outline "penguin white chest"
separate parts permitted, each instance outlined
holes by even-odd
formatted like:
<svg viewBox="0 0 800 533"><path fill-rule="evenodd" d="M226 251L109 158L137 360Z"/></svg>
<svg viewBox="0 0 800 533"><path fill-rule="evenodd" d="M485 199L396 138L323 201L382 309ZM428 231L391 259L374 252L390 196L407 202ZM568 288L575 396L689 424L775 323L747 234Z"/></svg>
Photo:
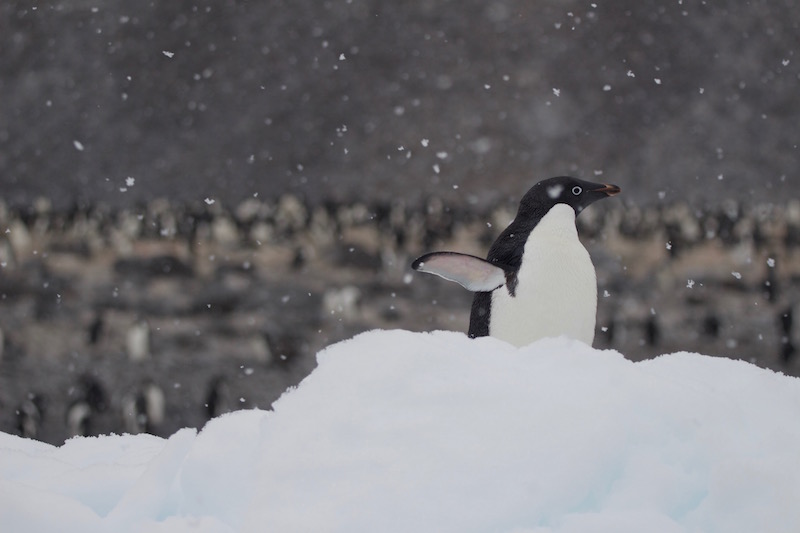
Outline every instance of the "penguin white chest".
<svg viewBox="0 0 800 533"><path fill-rule="evenodd" d="M597 287L595 270L587 251L578 238L573 207L563 204L557 204L545 215L531 232L526 242L513 297L505 286L493 291L489 330L489 334L518 346L523 346L544 337L568 336L591 345L594 338L597 303Z"/></svg>

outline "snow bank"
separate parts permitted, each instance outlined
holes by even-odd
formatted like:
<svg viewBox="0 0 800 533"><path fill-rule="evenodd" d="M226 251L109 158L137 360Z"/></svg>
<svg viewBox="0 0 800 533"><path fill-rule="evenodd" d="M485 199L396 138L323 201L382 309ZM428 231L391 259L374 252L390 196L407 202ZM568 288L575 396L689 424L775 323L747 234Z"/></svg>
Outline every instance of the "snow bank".
<svg viewBox="0 0 800 533"><path fill-rule="evenodd" d="M60 448L0 433L0 523L5 531L124 531L215 532L240 531L556 532L587 531L793 531L800 522L800 381L738 361L681 353L633 364L614 351L600 351L567 339L547 339L521 349L490 338L472 340L453 332L418 333L374 331L330 347L319 354L319 366L297 389L289 391L268 411L240 411L213 420L198 434L186 428L166 440L146 435L72 439Z"/></svg>

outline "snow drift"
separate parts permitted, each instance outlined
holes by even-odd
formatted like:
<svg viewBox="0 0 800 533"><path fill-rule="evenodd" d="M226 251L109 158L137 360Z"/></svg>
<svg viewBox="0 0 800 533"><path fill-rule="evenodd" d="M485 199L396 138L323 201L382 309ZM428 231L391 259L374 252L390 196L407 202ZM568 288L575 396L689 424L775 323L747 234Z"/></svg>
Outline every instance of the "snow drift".
<svg viewBox="0 0 800 533"><path fill-rule="evenodd" d="M634 364L615 351L601 351L567 339L546 339L520 349L491 338L471 340L457 332L373 331L330 347L319 354L319 367L295 389L287 392L270 411L241 411L212 420L199 434L187 428L166 439L145 435L71 439L60 448L0 433L0 522L5 532L92 531L226 532L231 531L399 531L507 532L596 531L791 531L800 523L800 381L742 362L681 352Z"/></svg>

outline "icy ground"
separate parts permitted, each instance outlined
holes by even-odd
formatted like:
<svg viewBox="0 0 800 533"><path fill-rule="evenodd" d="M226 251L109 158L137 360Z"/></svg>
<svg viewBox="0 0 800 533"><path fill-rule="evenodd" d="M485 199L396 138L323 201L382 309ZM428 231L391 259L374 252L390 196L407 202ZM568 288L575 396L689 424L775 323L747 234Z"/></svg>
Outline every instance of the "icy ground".
<svg viewBox="0 0 800 533"><path fill-rule="evenodd" d="M463 334L448 332L373 331L320 352L318 369L274 404L274 411L241 411L212 420L199 434L187 428L166 439L145 435L71 439L60 448L0 433L0 526L4 532L207 532L230 531L451 532L646 531L796 531L800 518L800 381L742 362L681 352L634 364L615 351L600 351L567 339L548 339L519 350L495 339L468 340Z"/></svg>

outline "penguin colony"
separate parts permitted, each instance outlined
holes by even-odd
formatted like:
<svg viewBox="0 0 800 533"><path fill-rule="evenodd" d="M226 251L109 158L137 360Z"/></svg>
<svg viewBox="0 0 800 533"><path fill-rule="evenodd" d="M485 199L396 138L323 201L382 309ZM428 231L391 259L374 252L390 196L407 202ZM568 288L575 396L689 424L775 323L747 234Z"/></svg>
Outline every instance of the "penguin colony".
<svg viewBox="0 0 800 533"><path fill-rule="evenodd" d="M118 211L95 206L59 212L42 203L20 210L0 208L0 430L58 443L69 435L145 430L164 435L186 425L200 427L207 418L234 408L264 407L310 372L317 349L370 328L467 329L472 294L412 273L410 259L426 250L463 250L482 257L517 211L516 201L484 207L432 198L413 206L398 200L380 205L326 203L311 205L289 195L276 203L250 200L231 210L221 205L174 206L162 201ZM800 284L800 201L764 206L724 202L717 208L698 211L683 203L653 206L622 205L617 201L575 212L578 231L597 269L596 346L616 348L634 359L685 349L746 359L793 375L800 374L796 347L800 346ZM524 293L524 267L519 269L514 299ZM503 267L503 285L490 293L493 298L509 288ZM484 326L500 315L492 305Z"/></svg>

